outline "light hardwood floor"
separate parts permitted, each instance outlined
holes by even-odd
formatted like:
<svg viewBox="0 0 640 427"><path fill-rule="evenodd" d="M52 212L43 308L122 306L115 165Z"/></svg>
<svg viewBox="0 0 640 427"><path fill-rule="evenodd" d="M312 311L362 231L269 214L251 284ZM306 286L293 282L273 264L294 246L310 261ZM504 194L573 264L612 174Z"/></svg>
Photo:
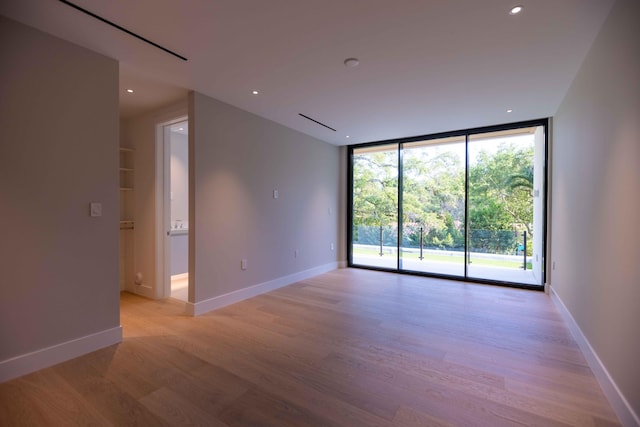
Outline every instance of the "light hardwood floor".
<svg viewBox="0 0 640 427"><path fill-rule="evenodd" d="M171 297L180 300L184 302L188 302L188 275L181 274L181 275L171 277Z"/></svg>
<svg viewBox="0 0 640 427"><path fill-rule="evenodd" d="M544 293L343 268L195 318L182 315L183 305L177 300L151 301L126 293L121 296L121 318L125 339L119 344L0 385L0 426L36 425L247 426L516 426L615 426L617 419L555 307Z"/></svg>

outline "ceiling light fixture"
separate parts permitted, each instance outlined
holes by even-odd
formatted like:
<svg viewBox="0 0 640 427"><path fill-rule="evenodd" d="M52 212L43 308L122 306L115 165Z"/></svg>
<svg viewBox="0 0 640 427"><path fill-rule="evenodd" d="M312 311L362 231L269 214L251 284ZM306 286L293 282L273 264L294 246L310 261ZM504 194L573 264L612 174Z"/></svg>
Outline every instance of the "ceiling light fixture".
<svg viewBox="0 0 640 427"><path fill-rule="evenodd" d="M512 15L516 15L522 12L523 8L524 7L519 5L511 8L509 14Z"/></svg>
<svg viewBox="0 0 640 427"><path fill-rule="evenodd" d="M510 113L514 110L510 109L507 109L506 112L508 113Z"/></svg>
<svg viewBox="0 0 640 427"><path fill-rule="evenodd" d="M257 90L253 90L252 93L254 95L258 95L259 93L259 91Z"/></svg>
<svg viewBox="0 0 640 427"><path fill-rule="evenodd" d="M185 129L181 127L177 130L182 131Z"/></svg>
<svg viewBox="0 0 640 427"><path fill-rule="evenodd" d="M359 59L355 58L348 58L344 60L344 65L350 68L353 68L358 66L360 62Z"/></svg>
<svg viewBox="0 0 640 427"><path fill-rule="evenodd" d="M127 89L125 90L129 93L134 93L134 90L132 89Z"/></svg>
<svg viewBox="0 0 640 427"><path fill-rule="evenodd" d="M350 138L350 136L348 135L346 135L346 138Z"/></svg>

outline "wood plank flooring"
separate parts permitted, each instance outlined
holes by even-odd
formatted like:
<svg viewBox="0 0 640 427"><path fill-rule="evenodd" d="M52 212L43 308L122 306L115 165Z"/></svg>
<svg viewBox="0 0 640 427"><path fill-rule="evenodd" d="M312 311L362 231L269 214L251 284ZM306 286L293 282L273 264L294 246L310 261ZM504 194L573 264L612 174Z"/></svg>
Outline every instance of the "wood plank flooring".
<svg viewBox="0 0 640 427"><path fill-rule="evenodd" d="M175 300L151 301L124 292L121 297L121 318L125 339L119 344L0 385L0 426L136 425L141 426L348 426L617 426L618 421L578 348L549 298L543 293L344 268L309 279L196 318L183 315L183 303Z"/></svg>

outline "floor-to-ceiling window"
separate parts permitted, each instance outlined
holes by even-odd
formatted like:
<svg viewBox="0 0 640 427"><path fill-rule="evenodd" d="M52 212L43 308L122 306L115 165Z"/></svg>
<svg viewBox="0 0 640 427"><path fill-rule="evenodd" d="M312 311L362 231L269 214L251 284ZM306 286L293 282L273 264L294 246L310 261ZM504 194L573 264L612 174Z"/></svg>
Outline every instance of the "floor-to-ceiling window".
<svg viewBox="0 0 640 427"><path fill-rule="evenodd" d="M545 190L546 120L532 122L456 132L446 135L419 137L350 147L351 161L350 199L351 203L349 255L349 265L534 287L544 285Z"/></svg>
<svg viewBox="0 0 640 427"><path fill-rule="evenodd" d="M465 136L418 141L402 144L402 239L400 251L400 268L404 270L460 276L464 276L465 222Z"/></svg>
<svg viewBox="0 0 640 427"><path fill-rule="evenodd" d="M397 144L358 148L353 151L352 162L353 175L352 236L351 254L353 263L364 266L397 269L398 261L397 257L398 239L398 188L399 168Z"/></svg>

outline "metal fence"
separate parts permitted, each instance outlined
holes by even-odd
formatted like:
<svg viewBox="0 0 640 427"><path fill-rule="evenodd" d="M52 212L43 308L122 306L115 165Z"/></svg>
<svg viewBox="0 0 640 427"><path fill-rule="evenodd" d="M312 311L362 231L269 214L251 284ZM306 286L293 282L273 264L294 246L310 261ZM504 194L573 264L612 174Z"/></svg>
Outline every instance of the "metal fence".
<svg viewBox="0 0 640 427"><path fill-rule="evenodd" d="M484 230L470 229L468 236L468 252L503 254L514 255L523 244L523 234L512 230ZM398 240L398 231L397 226L376 226L358 225L353 228L353 244L359 244L370 245L397 246ZM464 249L464 240L460 238L452 239L442 238L431 233L424 233L421 239L418 231L407 235L403 235L402 247L409 248L419 248L421 241L424 249L438 249L459 251Z"/></svg>

